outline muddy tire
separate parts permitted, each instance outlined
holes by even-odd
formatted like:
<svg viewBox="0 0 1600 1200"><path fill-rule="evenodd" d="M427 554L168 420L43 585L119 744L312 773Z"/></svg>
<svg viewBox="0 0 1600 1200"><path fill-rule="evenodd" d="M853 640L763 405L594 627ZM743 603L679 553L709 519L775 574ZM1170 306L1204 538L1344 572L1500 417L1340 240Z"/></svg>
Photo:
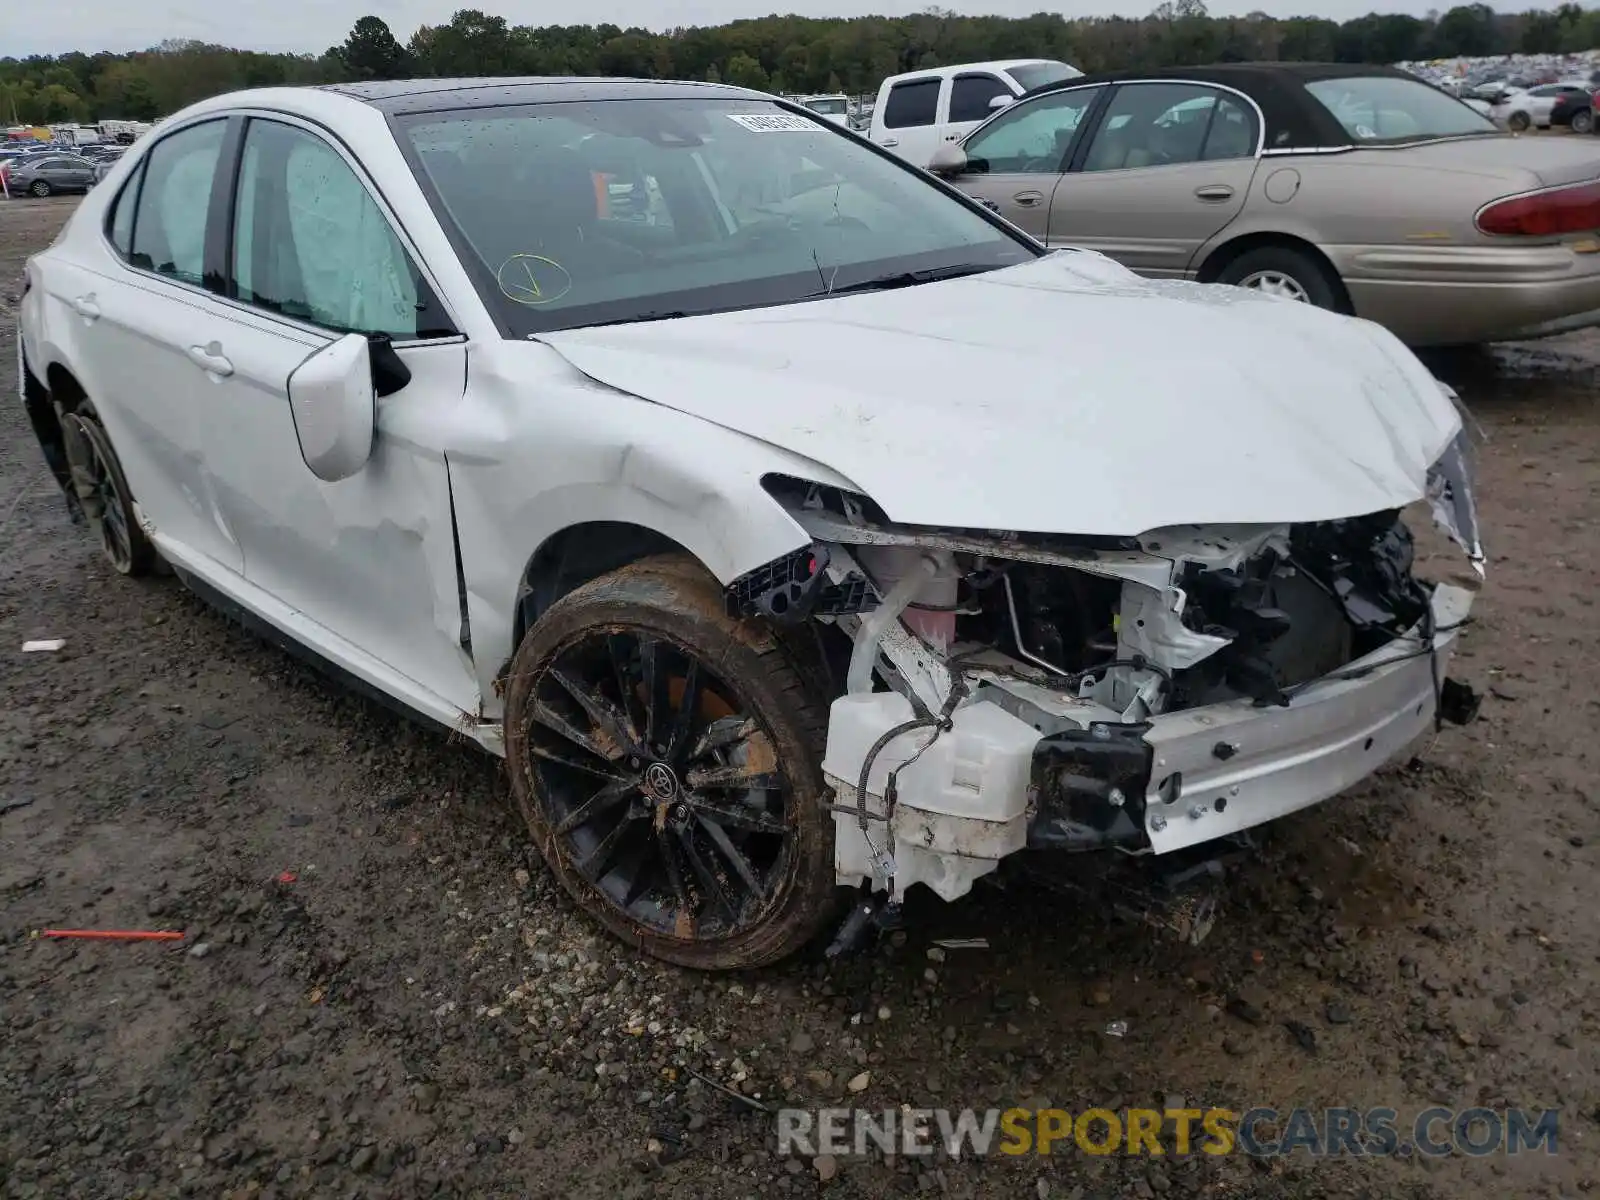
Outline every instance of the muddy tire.
<svg viewBox="0 0 1600 1200"><path fill-rule="evenodd" d="M159 556L136 521L133 497L108 436L92 406L85 402L61 416L62 431L76 498L110 565L121 574L133 577L147 575L159 564Z"/></svg>
<svg viewBox="0 0 1600 1200"><path fill-rule="evenodd" d="M820 766L827 709L808 689L798 660L765 625L728 616L721 587L698 564L683 556L660 556L614 571L573 591L551 606L518 646L507 683L504 728L512 790L534 841L550 868L580 908L620 938L666 961L707 971L751 968L782 959L812 940L839 912L833 860L833 827Z"/></svg>

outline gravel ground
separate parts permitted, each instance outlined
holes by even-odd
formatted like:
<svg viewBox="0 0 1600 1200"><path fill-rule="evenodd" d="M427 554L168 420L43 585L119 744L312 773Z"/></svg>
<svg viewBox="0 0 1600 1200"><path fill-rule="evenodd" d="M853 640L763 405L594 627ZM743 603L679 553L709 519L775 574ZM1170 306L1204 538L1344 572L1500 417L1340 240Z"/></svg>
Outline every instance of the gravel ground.
<svg viewBox="0 0 1600 1200"><path fill-rule="evenodd" d="M830 967L813 957L745 978L695 976L636 957L576 915L524 843L496 763L354 698L228 623L171 581L116 578L66 516L14 398L0 419L0 805L28 801L0 816L0 1197L775 1196L1575 1196L1595 1186L1597 1095L1596 700L1579 682L1600 675L1596 388L1600 338L1587 335L1439 362L1489 432L1479 473L1492 572L1455 671L1487 693L1479 723L1444 732L1348 798L1283 822L1230 886L1224 920L1198 950L1104 918L1098 909L1024 887L916 907L904 938ZM776 1155L773 1123L700 1080L800 1105L1149 1105L1180 1096L1189 1104L1560 1107L1559 1154L1441 1161L1086 1157L806 1161ZM72 202L0 204L0 389L14 397L15 281L24 256L47 243ZM33 941L30 931L55 926L183 929L177 945ZM975 934L992 947L928 955L931 939ZM59 654L19 654L24 638L65 637Z"/></svg>

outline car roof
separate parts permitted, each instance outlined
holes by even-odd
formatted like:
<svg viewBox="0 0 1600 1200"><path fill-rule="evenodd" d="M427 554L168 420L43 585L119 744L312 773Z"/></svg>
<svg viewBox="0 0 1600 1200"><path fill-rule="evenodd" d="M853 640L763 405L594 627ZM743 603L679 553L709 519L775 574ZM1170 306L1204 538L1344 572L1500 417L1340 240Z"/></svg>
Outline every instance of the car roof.
<svg viewBox="0 0 1600 1200"><path fill-rule="evenodd" d="M1351 144L1350 135L1329 110L1315 100L1305 89L1306 83L1339 78L1372 77L1405 79L1429 87L1435 86L1399 68L1366 64L1243 62L1172 68L1157 71L1131 70L1099 73L1041 85L1023 94L1018 103L1033 96L1097 84L1166 81L1208 83L1230 88L1252 98L1266 123L1264 147L1270 150L1345 148Z"/></svg>
<svg viewBox="0 0 1600 1200"><path fill-rule="evenodd" d="M1008 70L1013 67L1061 61L1043 57L1028 57L1009 59L966 62L944 66L923 68L890 76L884 80L885 85L920 78L933 78L971 70Z"/></svg>
<svg viewBox="0 0 1600 1200"><path fill-rule="evenodd" d="M319 89L359 100L391 115L451 109L495 107L569 101L702 98L712 94L732 98L750 98L760 94L742 88L721 84L619 78L568 77L473 78L395 80L322 85Z"/></svg>

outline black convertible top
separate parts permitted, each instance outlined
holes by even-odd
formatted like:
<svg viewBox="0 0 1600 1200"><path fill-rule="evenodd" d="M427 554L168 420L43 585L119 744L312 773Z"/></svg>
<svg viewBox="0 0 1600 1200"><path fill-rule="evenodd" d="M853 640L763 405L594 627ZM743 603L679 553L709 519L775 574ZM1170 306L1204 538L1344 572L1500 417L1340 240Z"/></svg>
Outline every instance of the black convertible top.
<svg viewBox="0 0 1600 1200"><path fill-rule="evenodd" d="M1032 96L1095 83L1170 81L1212 83L1232 88L1254 99L1266 120L1264 146L1267 150L1337 148L1349 147L1352 138L1331 112L1306 91L1305 84L1316 80L1355 77L1383 77L1407 79L1429 88L1433 85L1397 68L1359 64L1243 62L1143 71L1122 71L1088 75L1043 85L1024 94Z"/></svg>

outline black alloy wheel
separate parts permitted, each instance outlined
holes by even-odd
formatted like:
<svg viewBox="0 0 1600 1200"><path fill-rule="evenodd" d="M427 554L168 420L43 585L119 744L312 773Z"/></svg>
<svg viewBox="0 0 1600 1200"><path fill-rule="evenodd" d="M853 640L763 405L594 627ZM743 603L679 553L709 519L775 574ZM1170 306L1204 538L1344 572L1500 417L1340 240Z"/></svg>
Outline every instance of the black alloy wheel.
<svg viewBox="0 0 1600 1200"><path fill-rule="evenodd" d="M613 931L667 960L712 970L753 966L786 955L814 934L832 910L832 822L823 809L817 732L822 721L777 643L726 614L716 583L682 560L664 558L604 577L559 600L523 641L507 692L506 737L514 790L545 861L581 906Z"/></svg>

